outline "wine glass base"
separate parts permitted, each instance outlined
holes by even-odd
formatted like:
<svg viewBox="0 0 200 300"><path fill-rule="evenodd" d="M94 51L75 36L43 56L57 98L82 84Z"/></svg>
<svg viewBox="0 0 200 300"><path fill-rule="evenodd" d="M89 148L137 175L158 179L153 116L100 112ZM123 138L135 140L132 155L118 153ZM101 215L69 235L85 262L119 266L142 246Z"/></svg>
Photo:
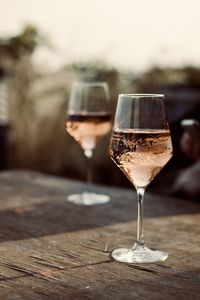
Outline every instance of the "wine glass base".
<svg viewBox="0 0 200 300"><path fill-rule="evenodd" d="M117 261L131 264L132 263L153 263L165 261L169 255L165 252L164 252L156 250L152 250L145 246L146 245L140 246L142 245L135 244L132 249L123 248L117 249L112 252L112 257Z"/></svg>
<svg viewBox="0 0 200 300"><path fill-rule="evenodd" d="M110 197L108 195L102 194L98 194L90 192L84 192L80 194L73 194L68 196L67 199L68 201L73 203L77 205L87 205L85 206L95 205L104 204L110 201Z"/></svg>

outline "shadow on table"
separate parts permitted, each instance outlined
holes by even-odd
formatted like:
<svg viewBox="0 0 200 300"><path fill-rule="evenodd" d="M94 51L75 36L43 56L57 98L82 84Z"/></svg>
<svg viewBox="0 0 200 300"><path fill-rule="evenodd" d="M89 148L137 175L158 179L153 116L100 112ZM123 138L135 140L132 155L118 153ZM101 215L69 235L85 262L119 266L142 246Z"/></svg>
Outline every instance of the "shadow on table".
<svg viewBox="0 0 200 300"><path fill-rule="evenodd" d="M38 195L37 191L31 197L27 195L20 205L10 208L5 209L0 211L0 241L25 239L33 237L35 238L50 235L87 229L120 223L134 221L137 217L137 203L135 193L126 190L116 189L107 189L111 194L111 200L109 204L94 206L79 206L67 202L65 192L48 192L45 190ZM200 212L200 206L198 203L165 197L161 197L157 195L147 194L145 199L144 208L144 218L150 218L174 215L189 214L194 214ZM11 195L9 199L10 203L15 203L15 199L10 199L16 197ZM22 198L25 197L22 192ZM40 201L38 204L38 197Z"/></svg>
<svg viewBox="0 0 200 300"><path fill-rule="evenodd" d="M127 189L111 188L107 188L95 186L97 192L109 194L111 197L111 201L105 205L89 206L81 206L72 204L66 200L67 196L75 191L79 192L85 188L85 184L80 182L72 181L44 175L35 172L14 171L1 173L0 224L0 241L25 239L33 237L34 238L62 233L94 228L120 223L130 222L136 220L137 216L137 207L136 192ZM144 209L144 218L150 218L188 214L194 214L200 212L200 204L193 201L186 201L165 196L149 194L145 194Z"/></svg>

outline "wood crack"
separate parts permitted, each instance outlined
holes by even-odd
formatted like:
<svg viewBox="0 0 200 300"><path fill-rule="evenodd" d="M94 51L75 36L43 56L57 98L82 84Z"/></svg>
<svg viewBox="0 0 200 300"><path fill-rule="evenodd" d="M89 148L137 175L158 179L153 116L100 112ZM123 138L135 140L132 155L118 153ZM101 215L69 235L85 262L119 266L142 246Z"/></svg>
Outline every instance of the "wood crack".
<svg viewBox="0 0 200 300"><path fill-rule="evenodd" d="M34 258L34 261L35 263L40 265L49 267L54 268L59 270L63 270L65 268L62 266L60 266L47 261L48 260L45 260L39 257L31 256L30 257Z"/></svg>
<svg viewBox="0 0 200 300"><path fill-rule="evenodd" d="M129 264L128 267L130 268L137 269L138 270L147 272L156 274L157 276L158 272L152 269L147 268L142 266L132 265L134 264Z"/></svg>
<svg viewBox="0 0 200 300"><path fill-rule="evenodd" d="M34 276L31 274L25 274L23 275L18 276L8 277L0 278L0 282L5 281L10 281L22 278L30 276Z"/></svg>

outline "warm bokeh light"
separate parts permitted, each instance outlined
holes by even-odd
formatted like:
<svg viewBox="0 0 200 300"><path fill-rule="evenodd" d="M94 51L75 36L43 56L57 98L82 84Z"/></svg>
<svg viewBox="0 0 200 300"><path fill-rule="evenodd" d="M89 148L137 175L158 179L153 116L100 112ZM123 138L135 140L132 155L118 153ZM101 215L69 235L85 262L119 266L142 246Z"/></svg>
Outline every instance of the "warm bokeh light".
<svg viewBox="0 0 200 300"><path fill-rule="evenodd" d="M14 34L20 31L24 23L33 23L48 36L54 46L54 50L41 50L36 52L36 57L38 62L47 62L52 65L56 66L74 61L91 60L100 60L120 67L138 70L142 70L153 65L172 66L192 65L200 66L200 31L199 20L200 2L197 0L186 1L180 0L170 0L166 1L158 0L153 0L149 1L143 0L139 1L133 0L100 0L86 0L82 1L78 0L19 0L15 1L11 0L1 0L0 19L1 19L0 36Z"/></svg>

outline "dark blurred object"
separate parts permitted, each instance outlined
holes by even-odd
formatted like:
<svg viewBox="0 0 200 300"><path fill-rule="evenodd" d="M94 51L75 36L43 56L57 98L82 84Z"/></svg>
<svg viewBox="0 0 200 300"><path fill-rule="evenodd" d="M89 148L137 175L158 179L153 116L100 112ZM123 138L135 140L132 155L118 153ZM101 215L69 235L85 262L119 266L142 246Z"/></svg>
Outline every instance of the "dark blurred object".
<svg viewBox="0 0 200 300"><path fill-rule="evenodd" d="M180 143L181 149L187 156L187 157L193 161L195 161L199 159L200 157L200 124L197 120L191 119L185 119L181 121L181 126L182 126L184 130Z"/></svg>
<svg viewBox="0 0 200 300"><path fill-rule="evenodd" d="M179 196L183 198L195 199L199 199L200 195L200 137L200 124L197 120L193 119L185 119L181 121L181 125L184 131L180 141L180 147L183 152L193 163L192 165L184 169L179 173L172 186L171 193L176 196Z"/></svg>
<svg viewBox="0 0 200 300"><path fill-rule="evenodd" d="M185 198L191 200L195 200L200 201L200 160L198 160L198 161L189 167L182 170L176 178L174 182L170 191L170 194L181 198Z"/></svg>
<svg viewBox="0 0 200 300"><path fill-rule="evenodd" d="M9 122L8 103L8 96L6 80L6 73L4 69L0 67L0 170L4 170L9 168Z"/></svg>

